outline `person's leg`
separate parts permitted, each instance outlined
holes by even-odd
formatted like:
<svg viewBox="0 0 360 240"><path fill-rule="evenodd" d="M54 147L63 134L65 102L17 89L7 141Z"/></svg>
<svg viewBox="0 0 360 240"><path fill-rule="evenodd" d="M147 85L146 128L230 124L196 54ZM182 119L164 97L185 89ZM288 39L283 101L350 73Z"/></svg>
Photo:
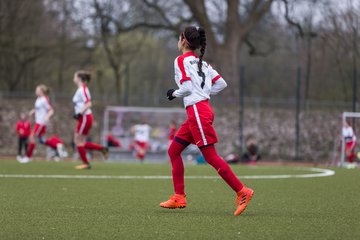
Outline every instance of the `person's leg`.
<svg viewBox="0 0 360 240"><path fill-rule="evenodd" d="M21 156L22 154L23 143L23 139L24 138L20 137L18 139L18 156Z"/></svg>
<svg viewBox="0 0 360 240"><path fill-rule="evenodd" d="M45 136L46 131L46 127L45 125L35 124L35 125L30 137L30 141L27 153L27 156L30 160L31 158L36 145L35 142L35 138L39 138L38 139L41 144L44 144L43 139L44 134Z"/></svg>
<svg viewBox="0 0 360 240"><path fill-rule="evenodd" d="M210 145L200 148L200 149L206 161L214 168L215 168L218 173L225 181L236 193L240 192L243 187L243 185L233 172L229 166L218 154L214 146L215 145Z"/></svg>
<svg viewBox="0 0 360 240"><path fill-rule="evenodd" d="M254 193L252 189L245 187L239 180L233 172L227 163L218 155L214 146L210 145L208 146L200 148L203 155L206 161L216 169L218 173L225 181L237 194L236 200L237 204L237 208L234 213L235 217L236 216L240 215L246 208Z"/></svg>
<svg viewBox="0 0 360 240"><path fill-rule="evenodd" d="M168 151L169 156L171 160L172 168L172 173L175 195L171 196L170 199L164 202L160 203L160 207L167 208L185 208L187 204L186 199L184 188L184 167L183 162L181 156L182 151L191 143L193 142L193 140L189 126L188 120L187 119L179 129L175 138L171 144Z"/></svg>
<svg viewBox="0 0 360 240"><path fill-rule="evenodd" d="M25 140L24 141L25 153L25 155L28 150L29 138L27 137L23 139Z"/></svg>
<svg viewBox="0 0 360 240"><path fill-rule="evenodd" d="M105 147L101 145L96 143L90 142L86 142L84 146L86 147L84 148L91 150L102 151L104 148Z"/></svg>
<svg viewBox="0 0 360 240"><path fill-rule="evenodd" d="M86 153L85 142L86 136L75 133L74 141L77 147L77 150L79 154L80 158L85 165L90 165L90 164L87 158Z"/></svg>
<svg viewBox="0 0 360 240"><path fill-rule="evenodd" d="M104 156L105 159L109 158L108 157L108 148L103 146L102 145L91 142L87 142L86 139L86 138L89 134L93 123L93 116L90 114L83 116L79 119L77 129L77 133L84 136L84 141L83 145L86 150L92 150L101 151Z"/></svg>
<svg viewBox="0 0 360 240"><path fill-rule="evenodd" d="M30 137L30 140L27 153L26 154L27 157L30 158L32 157L33 153L34 150L36 145L35 142L35 138L32 134Z"/></svg>
<svg viewBox="0 0 360 240"><path fill-rule="evenodd" d="M185 195L184 186L184 168L183 161L181 155L182 151L189 145L185 140L184 143L180 143L182 139L176 138L172 142L168 150L168 153L171 161L172 167L172 173L173 183L175 194L184 195Z"/></svg>
<svg viewBox="0 0 360 240"><path fill-rule="evenodd" d="M57 148L58 144L63 144L64 142L64 141L60 139L60 138L56 136L53 136L45 140L44 144L54 149L55 151Z"/></svg>
<svg viewBox="0 0 360 240"><path fill-rule="evenodd" d="M352 163L353 162L352 153L351 145L349 144L347 144L346 147L345 153L348 163Z"/></svg>

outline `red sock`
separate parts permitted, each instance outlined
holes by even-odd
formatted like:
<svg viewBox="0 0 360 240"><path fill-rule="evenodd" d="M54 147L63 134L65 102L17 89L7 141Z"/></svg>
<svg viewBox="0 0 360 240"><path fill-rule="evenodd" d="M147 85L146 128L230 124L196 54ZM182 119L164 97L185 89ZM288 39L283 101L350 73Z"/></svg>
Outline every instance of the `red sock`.
<svg viewBox="0 0 360 240"><path fill-rule="evenodd" d="M168 153L171 160L172 168L172 174L174 189L176 194L185 195L184 186L184 168L183 161L181 156L181 152L187 147L173 140L169 148Z"/></svg>
<svg viewBox="0 0 360 240"><path fill-rule="evenodd" d="M216 169L218 173L225 181L236 193L240 191L243 187L243 185L236 176L231 169L227 163L220 157L216 151L215 146L211 145L200 149L206 161Z"/></svg>
<svg viewBox="0 0 360 240"><path fill-rule="evenodd" d="M139 160L143 161L145 157L145 154L140 152L137 152L137 155L136 155Z"/></svg>
<svg viewBox="0 0 360 240"><path fill-rule="evenodd" d="M36 145L34 144L36 143L30 142L28 146L28 150L26 155L27 155L28 158L31 158L33 154L33 152L35 148Z"/></svg>
<svg viewBox="0 0 360 240"><path fill-rule="evenodd" d="M351 163L353 163L356 156L355 153L351 153L348 158L348 162Z"/></svg>
<svg viewBox="0 0 360 240"><path fill-rule="evenodd" d="M90 142L86 142L85 144L85 148L91 150L95 150L99 151L103 150L104 147L101 145L94 143Z"/></svg>
<svg viewBox="0 0 360 240"><path fill-rule="evenodd" d="M86 150L84 146L77 146L77 148L79 155L81 159L84 164L89 164L86 154Z"/></svg>

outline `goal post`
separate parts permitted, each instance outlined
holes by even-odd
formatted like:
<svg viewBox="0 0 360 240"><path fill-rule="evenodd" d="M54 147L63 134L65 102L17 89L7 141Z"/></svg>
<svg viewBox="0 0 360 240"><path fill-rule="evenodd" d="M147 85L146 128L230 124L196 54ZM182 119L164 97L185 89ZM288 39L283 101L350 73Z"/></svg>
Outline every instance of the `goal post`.
<svg viewBox="0 0 360 240"><path fill-rule="evenodd" d="M350 118L360 118L360 112L343 112L342 116L341 131L341 137L343 137L342 134L342 130L344 122L348 120ZM345 155L346 148L346 144L344 140L344 138L341 142L341 148L340 165L341 167L345 167L346 166ZM357 129L356 126L351 126L355 129L353 130Z"/></svg>
<svg viewBox="0 0 360 240"><path fill-rule="evenodd" d="M132 127L138 124L145 124L149 125L151 129L150 134L150 138L147 149L148 149L145 160L149 162L168 162L168 157L167 152L169 144L169 126L171 122L176 122L177 129L187 117L184 109L180 108L166 108L144 107L133 107L107 106L104 112L102 133L101 134L103 144L108 146L108 136L110 135L121 143L121 147L109 147L109 160L114 161L136 161L136 155L133 148L134 140L133 132L131 131ZM194 154L189 152L193 148L187 150L188 154Z"/></svg>

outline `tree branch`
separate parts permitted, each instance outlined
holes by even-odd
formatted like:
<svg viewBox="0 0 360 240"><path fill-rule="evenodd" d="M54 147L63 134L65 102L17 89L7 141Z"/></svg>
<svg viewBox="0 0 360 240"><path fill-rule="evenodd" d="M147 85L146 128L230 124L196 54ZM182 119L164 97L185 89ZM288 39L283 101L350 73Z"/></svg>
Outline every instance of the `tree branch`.
<svg viewBox="0 0 360 240"><path fill-rule="evenodd" d="M207 15L204 0L183 0L187 5L190 9L197 21L202 27L204 27L207 32L207 39L211 45L215 46L217 43L214 32L213 32L211 23Z"/></svg>
<svg viewBox="0 0 360 240"><path fill-rule="evenodd" d="M242 31L243 36L245 36L255 27L258 22L269 10L273 2L273 0L269 0L262 4L260 8L259 7L261 1L259 0L255 0L251 9L249 13L249 16L247 20L240 26L239 31Z"/></svg>
<svg viewBox="0 0 360 240"><path fill-rule="evenodd" d="M290 18L289 13L288 0L282 0L285 6L285 18L289 25L290 25L296 28L298 32L300 37L303 38L305 34L304 33L302 26L298 23L294 21Z"/></svg>
<svg viewBox="0 0 360 240"><path fill-rule="evenodd" d="M269 50L265 51L259 51L256 46L252 43L248 37L247 36L244 40L244 42L249 48L249 52L248 50L249 55L254 56L266 57L274 51L274 48L269 48Z"/></svg>
<svg viewBox="0 0 360 240"><path fill-rule="evenodd" d="M227 0L227 15L225 25L224 27L225 33L224 35L225 37L224 41L225 45L230 45L230 41L232 40L236 40L236 42L238 38L234 35L238 35L239 33L238 31L234 31L234 29L239 29L240 27L240 18L238 9L239 7L239 0Z"/></svg>

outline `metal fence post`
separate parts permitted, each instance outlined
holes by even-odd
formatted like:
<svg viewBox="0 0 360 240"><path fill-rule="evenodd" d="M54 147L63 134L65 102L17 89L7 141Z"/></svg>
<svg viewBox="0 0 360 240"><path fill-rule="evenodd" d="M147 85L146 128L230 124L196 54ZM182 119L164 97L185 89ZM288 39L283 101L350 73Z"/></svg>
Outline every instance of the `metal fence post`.
<svg viewBox="0 0 360 240"><path fill-rule="evenodd" d="M244 141L243 131L244 125L244 75L245 69L243 65L240 68L239 90L239 136L240 158L241 156L243 151Z"/></svg>
<svg viewBox="0 0 360 240"><path fill-rule="evenodd" d="M297 68L296 87L296 107L295 126L295 160L299 160L299 154L300 136L300 114L301 96L301 67L299 67Z"/></svg>

